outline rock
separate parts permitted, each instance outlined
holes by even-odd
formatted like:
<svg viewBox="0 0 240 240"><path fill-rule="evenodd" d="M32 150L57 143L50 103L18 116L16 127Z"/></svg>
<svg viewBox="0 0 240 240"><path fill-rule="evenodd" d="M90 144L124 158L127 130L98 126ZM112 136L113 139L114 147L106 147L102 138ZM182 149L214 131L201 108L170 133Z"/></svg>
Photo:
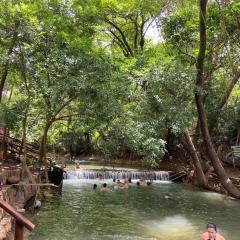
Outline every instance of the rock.
<svg viewBox="0 0 240 240"><path fill-rule="evenodd" d="M3 225L0 225L0 238L1 240L6 238L6 231Z"/></svg>
<svg viewBox="0 0 240 240"><path fill-rule="evenodd" d="M20 182L20 177L18 176L11 176L7 178L7 184L16 184Z"/></svg>
<svg viewBox="0 0 240 240"><path fill-rule="evenodd" d="M11 225L11 217L9 216L7 216L3 218L0 223L1 226L4 226L6 233L11 231L12 226Z"/></svg>

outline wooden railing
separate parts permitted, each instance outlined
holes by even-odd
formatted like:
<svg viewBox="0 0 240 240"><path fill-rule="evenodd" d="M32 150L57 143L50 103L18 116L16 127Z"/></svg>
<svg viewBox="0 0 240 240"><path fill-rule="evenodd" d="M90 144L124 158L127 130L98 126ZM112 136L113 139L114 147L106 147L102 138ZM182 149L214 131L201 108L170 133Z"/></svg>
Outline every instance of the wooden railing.
<svg viewBox="0 0 240 240"><path fill-rule="evenodd" d="M2 200L0 200L0 207L13 217L15 218L15 240L23 240L24 238L24 234L23 236L24 231L24 227L31 231L35 228L35 225L22 215L16 211L13 207L6 202Z"/></svg>

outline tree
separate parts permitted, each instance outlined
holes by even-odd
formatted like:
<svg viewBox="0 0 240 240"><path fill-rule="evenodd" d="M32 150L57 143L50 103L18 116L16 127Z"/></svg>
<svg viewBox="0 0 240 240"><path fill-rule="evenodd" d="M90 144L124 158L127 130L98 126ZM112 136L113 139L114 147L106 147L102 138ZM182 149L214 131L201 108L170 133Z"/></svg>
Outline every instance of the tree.
<svg viewBox="0 0 240 240"><path fill-rule="evenodd" d="M208 126L207 118L204 106L203 96L204 70L204 64L206 48L207 41L206 28L206 18L207 0L200 0L199 2L200 6L199 11L200 25L199 23L200 40L199 51L196 66L197 71L196 82L197 91L195 93L196 104L198 112L199 119L201 131L207 151L209 157L217 174L219 178L221 183L231 196L238 198L240 198L240 193L238 189L234 186L229 178L228 178L222 165L214 148L209 131Z"/></svg>

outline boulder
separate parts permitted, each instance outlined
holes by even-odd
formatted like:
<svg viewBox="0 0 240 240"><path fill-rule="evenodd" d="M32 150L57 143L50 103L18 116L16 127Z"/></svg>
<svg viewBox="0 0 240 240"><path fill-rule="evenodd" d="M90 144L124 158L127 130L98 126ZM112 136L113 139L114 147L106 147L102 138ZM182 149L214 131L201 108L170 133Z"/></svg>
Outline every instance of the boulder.
<svg viewBox="0 0 240 240"><path fill-rule="evenodd" d="M18 176L11 176L7 178L7 184L16 184L20 182L20 177Z"/></svg>

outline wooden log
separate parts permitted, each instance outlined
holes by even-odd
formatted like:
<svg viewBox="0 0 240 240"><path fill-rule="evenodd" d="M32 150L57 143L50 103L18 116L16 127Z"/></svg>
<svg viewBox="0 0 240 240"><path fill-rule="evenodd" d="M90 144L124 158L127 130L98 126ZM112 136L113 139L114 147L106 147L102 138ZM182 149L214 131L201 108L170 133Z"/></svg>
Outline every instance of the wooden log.
<svg viewBox="0 0 240 240"><path fill-rule="evenodd" d="M44 183L40 184L41 183L37 184L38 183L34 184L12 184L12 186L46 186L58 188L59 187L53 184Z"/></svg>

